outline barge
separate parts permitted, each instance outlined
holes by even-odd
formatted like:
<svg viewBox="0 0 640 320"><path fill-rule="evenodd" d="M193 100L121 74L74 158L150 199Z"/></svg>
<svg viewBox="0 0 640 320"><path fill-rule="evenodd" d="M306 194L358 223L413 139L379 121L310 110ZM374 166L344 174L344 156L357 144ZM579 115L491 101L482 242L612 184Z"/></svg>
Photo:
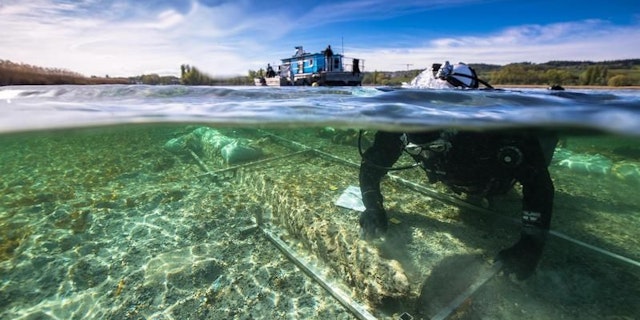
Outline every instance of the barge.
<svg viewBox="0 0 640 320"><path fill-rule="evenodd" d="M305 52L302 46L297 46L294 55L291 57L281 59L281 64L275 67L267 65L266 75L254 78L255 85L260 86L357 86L361 85L363 77L364 61L356 58L348 58L341 54L334 54L330 45L324 51L317 53L311 53Z"/></svg>

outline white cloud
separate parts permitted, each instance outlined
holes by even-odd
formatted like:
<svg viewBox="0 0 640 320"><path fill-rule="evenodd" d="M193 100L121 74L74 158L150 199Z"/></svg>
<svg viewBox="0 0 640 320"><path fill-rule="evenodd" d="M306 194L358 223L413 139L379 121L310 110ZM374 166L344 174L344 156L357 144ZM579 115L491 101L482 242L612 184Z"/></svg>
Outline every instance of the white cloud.
<svg viewBox="0 0 640 320"><path fill-rule="evenodd" d="M326 3L318 2L317 6L312 8L300 17L301 25L311 26L315 26L345 21L364 20L382 20L407 14L421 12L446 7L454 7L466 4L479 2L482 0L429 0L431 1L417 0L391 1L386 0L358 0L354 1L338 1L331 3Z"/></svg>
<svg viewBox="0 0 640 320"><path fill-rule="evenodd" d="M246 70L264 67L267 63L292 53L293 37L309 38L304 45L315 40L325 42L324 38L317 36L322 29L307 23L311 17L325 10L336 13L316 21L328 23L350 19L360 20L363 16L352 14L356 9L378 18L385 15L400 15L408 9L425 10L434 6L459 4L467 0L452 3L447 1L432 2L427 6L420 1L413 3L391 3L386 7L382 6L383 0L367 0L336 4L330 10L321 4L305 13L283 6L257 13L249 0L225 2L209 7L194 0L187 6L181 8L157 5L151 7L144 2L128 2L124 0L102 1L93 0L68 2L49 0L17 1L6 0L0 7L0 58L41 66L63 68L89 75L129 76L147 73L178 74L180 64L187 63L216 76L246 74ZM635 58L640 50L640 26L618 27L598 19L556 24L512 26L500 32L483 36L457 36L437 38L426 42L422 39L411 39L411 34L402 35L402 42L416 44L408 47L382 48L371 46L346 50L347 56L365 59L365 71L404 69L403 65L412 63L412 68L420 68L445 60L502 64L521 61L542 62L553 60L605 60ZM384 43L392 35L370 34L371 42Z"/></svg>
<svg viewBox="0 0 640 320"><path fill-rule="evenodd" d="M365 57L366 70L397 70L400 64L412 64L414 68L426 68L432 63L447 60L454 62L506 64L516 62L530 62L539 63L554 60L589 60L594 61L637 58L640 51L640 26L618 27L596 19L586 21L545 25L528 25L508 28L499 33L483 37L479 36L467 37L452 37L435 39L422 46L410 48L389 48L377 50L362 49L351 51L351 55Z"/></svg>
<svg viewBox="0 0 640 320"><path fill-rule="evenodd" d="M157 18L158 18L157 23L154 27L158 27L161 29L166 29L175 26L184 21L184 16L172 9L163 11L159 14Z"/></svg>
<svg viewBox="0 0 640 320"><path fill-rule="evenodd" d="M181 63L188 63L218 75L244 74L249 69L245 61L256 48L262 53L260 40L279 37L284 31L278 28L265 28L260 22L273 27L275 17L257 20L247 15L243 2L235 2L209 7L193 2L189 11L184 14L170 8L161 8L156 12L149 12L147 8L138 8L125 2L116 2L100 14L82 15L80 6L46 1L0 6L0 30L4 30L0 37L0 58L47 67L60 67L90 75L133 75L152 72L177 74Z"/></svg>

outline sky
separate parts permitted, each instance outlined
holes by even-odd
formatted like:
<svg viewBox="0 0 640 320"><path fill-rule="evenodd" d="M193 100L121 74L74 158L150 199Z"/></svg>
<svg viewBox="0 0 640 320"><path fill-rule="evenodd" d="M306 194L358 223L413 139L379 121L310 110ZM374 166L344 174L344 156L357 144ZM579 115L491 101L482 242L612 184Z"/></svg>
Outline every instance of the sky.
<svg viewBox="0 0 640 320"><path fill-rule="evenodd" d="M295 46L303 46L307 52L322 52L330 43L334 52L364 60L364 71L388 71L426 68L436 62L485 63L503 65L516 62L542 63L553 60L596 61L640 58L640 0L552 0L357 0L353 1L213 0L0 0L0 59L50 68L62 68L89 76L132 76L144 74L179 75L181 64L189 64L212 76L248 75L248 71L279 64L281 59L292 56Z"/></svg>

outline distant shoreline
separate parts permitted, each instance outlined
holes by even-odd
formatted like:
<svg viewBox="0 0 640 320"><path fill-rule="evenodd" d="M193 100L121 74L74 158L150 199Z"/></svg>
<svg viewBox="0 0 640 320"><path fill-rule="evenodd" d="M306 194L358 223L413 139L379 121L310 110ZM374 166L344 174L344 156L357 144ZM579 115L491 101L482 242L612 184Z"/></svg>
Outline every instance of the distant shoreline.
<svg viewBox="0 0 640 320"><path fill-rule="evenodd" d="M587 90L591 89L596 90L640 90L640 86L600 86L578 85L567 85L562 87L565 89L582 89ZM134 83L119 83L114 81L113 83L103 83L99 82L91 83L68 83L46 84L14 84L6 85L0 84L0 87L7 86L45 86L68 85L111 85L115 84L130 85L137 85ZM497 89L508 89L512 88L533 89L546 89L550 87L547 85L537 85L533 84L529 85L525 84L515 84L511 85L507 84L497 84L492 86ZM380 85L367 84L362 87L380 87ZM208 85L211 86L230 86L228 85ZM115 80L120 78L111 78ZM237 85L229 85L232 86L239 86ZM105 78L109 80L110 78Z"/></svg>
<svg viewBox="0 0 640 320"><path fill-rule="evenodd" d="M624 89L631 90L640 90L640 86L599 86L577 85L567 85L562 88L569 89L590 89L607 90L605 89L614 90L620 90ZM523 88L542 89L546 89L550 86L544 85L516 85L501 84L497 85L493 85L493 87L498 88Z"/></svg>
<svg viewBox="0 0 640 320"><path fill-rule="evenodd" d="M609 90L640 90L640 86L599 86L577 85L567 85L562 88L569 89L582 89ZM519 88L526 89L546 89L550 86L546 85L533 85L535 84L528 85L524 85L520 84L516 85L503 84L491 85L497 89ZM367 84L362 87L379 87L382 85L374 85Z"/></svg>

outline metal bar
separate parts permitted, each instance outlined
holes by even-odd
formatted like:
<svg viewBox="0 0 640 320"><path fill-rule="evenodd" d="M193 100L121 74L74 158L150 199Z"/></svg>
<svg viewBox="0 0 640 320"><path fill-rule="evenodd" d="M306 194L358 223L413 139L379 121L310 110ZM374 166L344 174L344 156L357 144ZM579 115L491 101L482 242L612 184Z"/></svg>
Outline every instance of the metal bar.
<svg viewBox="0 0 640 320"><path fill-rule="evenodd" d="M502 262L496 262L488 271L480 275L477 280L455 298L446 306L442 309L436 315L431 318L431 320L443 320L447 318L456 310L470 297L481 287L490 279L498 273L502 267Z"/></svg>
<svg viewBox="0 0 640 320"><path fill-rule="evenodd" d="M314 149L298 142L288 139L279 136L260 129L256 130L265 135L280 141L294 146L299 149L307 150Z"/></svg>
<svg viewBox="0 0 640 320"><path fill-rule="evenodd" d="M280 239L264 226L262 213L256 213L256 225L241 231L241 234L249 233L258 228L263 231L266 237L292 262L300 269L322 287L354 315L359 319L364 320L375 320L376 318L363 307L354 301L346 294L338 288L329 284L315 269L305 263L296 255L294 251L290 248ZM261 160L215 171L210 171L201 159L190 148L189 150L191 155L206 172L204 175L214 175L226 171L235 170L240 168L276 160L301 154L311 151L307 149L276 157Z"/></svg>
<svg viewBox="0 0 640 320"><path fill-rule="evenodd" d="M487 214L493 215L507 219L513 222L513 219L507 218L492 211L478 206L465 201L456 197L444 194L436 190L416 183L397 176L390 174L386 174L391 180L409 188L429 196L431 196L441 201L456 205L477 211Z"/></svg>
<svg viewBox="0 0 640 320"><path fill-rule="evenodd" d="M198 177L209 175L214 175L222 173L229 171L233 171L238 169L252 166L269 162L291 157L306 153L312 150L302 150L298 151L279 156L268 158L246 163L217 170L211 171L207 169L205 173L198 175ZM192 155L200 162L201 162L196 154L192 152ZM204 167L204 162L200 165Z"/></svg>
<svg viewBox="0 0 640 320"><path fill-rule="evenodd" d="M637 267L640 267L640 262L634 260L620 255L598 247L592 245L570 237L562 233L551 230L549 233L557 237L573 243L578 245L592 250L615 259L625 262Z"/></svg>
<svg viewBox="0 0 640 320"><path fill-rule="evenodd" d="M334 162L338 162L355 168L359 168L360 164L355 163L350 161L331 154L317 149L311 149L311 151L323 157L333 160Z"/></svg>
<svg viewBox="0 0 640 320"><path fill-rule="evenodd" d="M335 292L333 287L326 283L320 276L295 257L295 253L289 249L281 240L276 238L270 233L266 229L262 229L270 240L288 257L306 273L320 284L355 315L360 319L369 319L370 314L359 306L354 306L352 300L341 291ZM449 317L470 297L489 280L495 276L502 268L502 263L498 261L494 263L488 271L481 274L474 283L461 293L435 315L431 320L443 320ZM450 195L443 194L434 189L429 188L408 180L389 174L391 180L404 186L447 203L453 204L484 213L500 217L511 221L517 223L516 219L508 218L493 211L485 209ZM596 246L583 242L556 231L550 230L549 234L564 240L636 267L640 267L640 262L614 253ZM305 151L311 151L318 155L328 159L357 169L360 165L339 157L294 141L268 133L265 133L269 136L289 144L297 149L301 149ZM367 313L361 313L362 310Z"/></svg>
<svg viewBox="0 0 640 320"><path fill-rule="evenodd" d="M203 170L206 172L210 172L210 170L208 167L200 158L194 151L189 148L187 148L187 149L192 156Z"/></svg>
<svg viewBox="0 0 640 320"><path fill-rule="evenodd" d="M426 187L391 174L387 175L394 181L442 201L462 206L469 209L503 218L518 224L518 220L514 219L508 218L493 211L482 208L455 197L443 194L433 189ZM550 230L549 234L572 243L599 253L622 262L627 263L635 267L640 267L640 262L624 256L611 252L607 250L581 241L573 238L558 231ZM279 140L284 141L295 146L306 150L310 150L320 155L344 164L354 167L359 167L359 165L352 162L316 149L309 147L305 145L267 132L260 131Z"/></svg>
<svg viewBox="0 0 640 320"><path fill-rule="evenodd" d="M337 300L355 316L359 319L364 320L375 320L376 318L363 307L352 299L340 289L330 284L313 268L301 260L292 249L288 247L285 243L270 231L267 228L261 227L261 229L267 238L291 261L306 274L322 287Z"/></svg>

